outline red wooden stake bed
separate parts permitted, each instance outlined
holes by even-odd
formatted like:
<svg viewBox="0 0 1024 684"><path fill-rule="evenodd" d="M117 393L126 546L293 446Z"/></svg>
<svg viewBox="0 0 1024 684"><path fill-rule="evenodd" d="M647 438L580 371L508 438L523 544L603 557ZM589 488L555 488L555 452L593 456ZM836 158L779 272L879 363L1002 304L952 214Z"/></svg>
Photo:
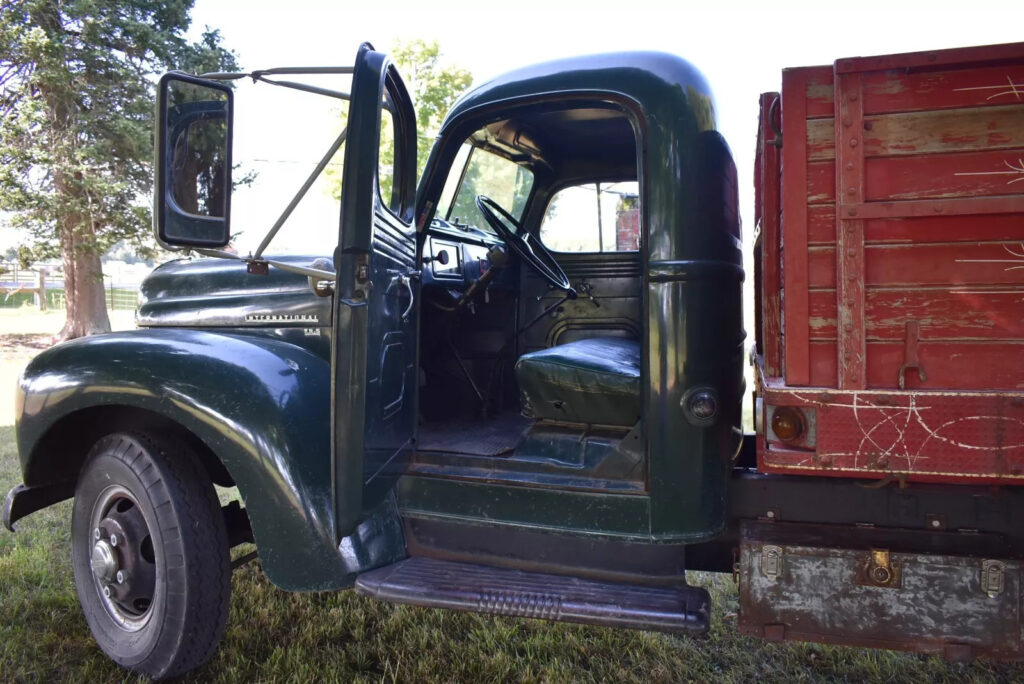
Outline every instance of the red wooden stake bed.
<svg viewBox="0 0 1024 684"><path fill-rule="evenodd" d="M1024 43L836 61L834 65L784 70L782 92L762 95L756 171L757 200L758 378L758 468L765 472L885 478L913 481L1024 483L1024 47Z"/></svg>

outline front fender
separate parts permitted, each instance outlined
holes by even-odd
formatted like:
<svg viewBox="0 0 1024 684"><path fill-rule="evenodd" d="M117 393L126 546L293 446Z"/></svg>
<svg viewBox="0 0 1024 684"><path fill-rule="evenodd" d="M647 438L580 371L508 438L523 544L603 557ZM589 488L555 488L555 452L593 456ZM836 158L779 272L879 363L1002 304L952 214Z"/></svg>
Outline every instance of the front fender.
<svg viewBox="0 0 1024 684"><path fill-rule="evenodd" d="M39 442L59 421L78 411L103 406L130 406L160 414L192 432L218 456L240 491L247 508L264 571L276 585L292 590L321 590L351 585L353 567L335 545L332 524L330 425L330 363L300 347L264 334L232 333L177 329L145 329L80 339L57 346L37 356L26 369L19 384L17 438L27 486L45 484L46 475L32 465L41 460Z"/></svg>

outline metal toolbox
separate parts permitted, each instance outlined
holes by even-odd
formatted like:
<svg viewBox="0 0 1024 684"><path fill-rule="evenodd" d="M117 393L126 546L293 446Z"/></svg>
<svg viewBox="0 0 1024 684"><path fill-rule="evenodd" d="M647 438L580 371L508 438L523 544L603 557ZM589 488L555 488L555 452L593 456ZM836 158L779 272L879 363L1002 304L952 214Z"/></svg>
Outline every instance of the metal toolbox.
<svg viewBox="0 0 1024 684"><path fill-rule="evenodd" d="M749 521L742 524L738 571L740 586L740 632L776 641L797 640L915 651L940 655L952 660L968 660L981 654L1010 660L1022 658L1021 561L1001 558L948 555L920 550L944 536L943 542L960 533L933 535L914 551L897 551L879 546L901 536L871 529L851 528L839 536L819 526ZM996 546L994 535L976 535L964 546ZM825 539L842 540L843 547L825 544Z"/></svg>

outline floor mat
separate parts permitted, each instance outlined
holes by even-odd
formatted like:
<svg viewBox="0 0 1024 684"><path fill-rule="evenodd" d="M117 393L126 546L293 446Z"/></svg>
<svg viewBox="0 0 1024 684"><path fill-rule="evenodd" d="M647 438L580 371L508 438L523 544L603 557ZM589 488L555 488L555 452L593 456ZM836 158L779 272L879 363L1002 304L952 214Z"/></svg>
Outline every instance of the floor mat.
<svg viewBox="0 0 1024 684"><path fill-rule="evenodd" d="M439 451L484 456L496 456L512 452L523 434L532 421L516 413L509 412L492 419L469 421L454 421L449 423L420 426L417 451Z"/></svg>

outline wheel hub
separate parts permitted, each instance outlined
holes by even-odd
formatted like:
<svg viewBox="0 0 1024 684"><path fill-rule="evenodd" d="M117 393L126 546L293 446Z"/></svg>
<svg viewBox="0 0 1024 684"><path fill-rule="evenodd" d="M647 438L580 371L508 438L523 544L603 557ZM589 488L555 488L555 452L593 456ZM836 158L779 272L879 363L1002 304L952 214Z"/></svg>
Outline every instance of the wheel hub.
<svg viewBox="0 0 1024 684"><path fill-rule="evenodd" d="M148 623L155 591L156 567L152 540L147 523L137 502L127 489L116 486L107 490L94 507L92 521L93 544L90 559L90 565L95 585L104 606L114 621L127 631L136 631Z"/></svg>
<svg viewBox="0 0 1024 684"><path fill-rule="evenodd" d="M94 543L91 558L91 568L94 576L98 581L108 583L114 581L119 568L115 553L113 548L107 540L101 538Z"/></svg>

